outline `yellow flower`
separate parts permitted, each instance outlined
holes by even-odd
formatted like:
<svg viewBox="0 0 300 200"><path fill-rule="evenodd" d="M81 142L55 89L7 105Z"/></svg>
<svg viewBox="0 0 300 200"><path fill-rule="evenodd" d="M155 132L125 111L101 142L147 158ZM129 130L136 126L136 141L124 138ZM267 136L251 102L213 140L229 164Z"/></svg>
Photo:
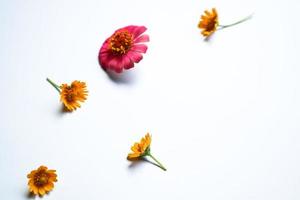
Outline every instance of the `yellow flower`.
<svg viewBox="0 0 300 200"><path fill-rule="evenodd" d="M57 182L57 179L56 170L48 170L48 168L44 166L40 166L39 168L30 172L27 176L28 180L29 179L28 183L29 189L30 192L36 195L38 194L41 196L42 196L50 191L54 188L54 186L53 182Z"/></svg>
<svg viewBox="0 0 300 200"><path fill-rule="evenodd" d="M85 82L76 81L76 80L71 83L71 85L63 84L60 86L57 85L49 79L47 77L47 81L60 93L60 99L64 105L67 110L70 111L76 110L77 108L81 107L80 102L84 102L87 98L88 93L87 89L86 84Z"/></svg>
<svg viewBox="0 0 300 200"><path fill-rule="evenodd" d="M215 8L214 7L210 13L208 10L205 10L205 15L202 15L201 18L200 23L199 21L198 27L201 29L203 29L201 33L203 36L207 37L214 33L217 29L218 25L219 25L218 16L217 12Z"/></svg>
<svg viewBox="0 0 300 200"><path fill-rule="evenodd" d="M132 153L129 153L128 155L128 159L130 160L138 158L144 155L147 150L150 149L151 141L151 137L148 132L142 140L141 138L140 143L133 143L135 144L131 147Z"/></svg>
<svg viewBox="0 0 300 200"><path fill-rule="evenodd" d="M151 154L150 149L151 141L152 141L151 137L148 132L140 141L139 143L136 142L131 148L132 152L128 154L127 159L130 160L136 160L140 158L142 158L148 156L152 158L157 164L160 168L166 171L166 168Z"/></svg>

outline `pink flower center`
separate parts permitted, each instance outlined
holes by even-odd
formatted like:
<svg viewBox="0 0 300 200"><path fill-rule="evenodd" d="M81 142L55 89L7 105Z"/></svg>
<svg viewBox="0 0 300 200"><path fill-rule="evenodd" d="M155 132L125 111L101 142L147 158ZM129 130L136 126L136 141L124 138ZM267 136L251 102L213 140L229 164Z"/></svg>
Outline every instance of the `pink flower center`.
<svg viewBox="0 0 300 200"><path fill-rule="evenodd" d="M110 39L109 41L109 45L112 52L117 55L122 55L128 52L130 49L133 43L133 35L126 30L122 31L120 31L113 34Z"/></svg>

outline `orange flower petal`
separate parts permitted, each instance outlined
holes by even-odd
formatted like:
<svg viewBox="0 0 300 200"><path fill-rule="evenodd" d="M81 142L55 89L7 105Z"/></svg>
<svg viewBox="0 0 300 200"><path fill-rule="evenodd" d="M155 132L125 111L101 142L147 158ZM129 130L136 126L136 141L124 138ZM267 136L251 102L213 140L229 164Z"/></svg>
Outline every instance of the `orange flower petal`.
<svg viewBox="0 0 300 200"><path fill-rule="evenodd" d="M47 184L44 188L45 190L49 192L50 191L53 189L54 185L54 184L50 182L50 183Z"/></svg>
<svg viewBox="0 0 300 200"><path fill-rule="evenodd" d="M44 188L39 188L38 191L40 195L44 195L46 191L45 190Z"/></svg>

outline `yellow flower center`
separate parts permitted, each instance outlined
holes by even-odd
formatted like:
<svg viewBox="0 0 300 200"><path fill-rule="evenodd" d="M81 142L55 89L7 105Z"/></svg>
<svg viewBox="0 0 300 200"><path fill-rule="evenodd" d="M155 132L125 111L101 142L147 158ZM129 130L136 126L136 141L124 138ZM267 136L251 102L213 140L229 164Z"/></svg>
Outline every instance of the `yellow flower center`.
<svg viewBox="0 0 300 200"><path fill-rule="evenodd" d="M49 178L47 174L43 172L39 173L37 173L34 179L34 184L38 186L42 186L48 183L48 180Z"/></svg>
<svg viewBox="0 0 300 200"><path fill-rule="evenodd" d="M112 52L117 55L122 55L128 52L130 49L133 43L133 35L126 30L125 31L121 31L114 33L112 37L110 38L109 45Z"/></svg>

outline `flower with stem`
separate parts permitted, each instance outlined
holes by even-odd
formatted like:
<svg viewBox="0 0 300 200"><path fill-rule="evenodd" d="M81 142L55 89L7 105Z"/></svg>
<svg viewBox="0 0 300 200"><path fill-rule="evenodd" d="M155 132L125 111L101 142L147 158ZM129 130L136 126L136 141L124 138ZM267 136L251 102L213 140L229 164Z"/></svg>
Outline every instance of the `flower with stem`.
<svg viewBox="0 0 300 200"><path fill-rule="evenodd" d="M40 166L39 168L30 172L27 176L27 178L30 180L28 181L29 191L34 194L42 196L50 191L54 188L54 182L57 182L57 179L56 170L50 170L46 167L44 166Z"/></svg>
<svg viewBox="0 0 300 200"><path fill-rule="evenodd" d="M157 165L158 166L165 171L167 170L151 153L150 149L151 141L152 140L150 134L148 133L140 140L139 144L138 142L134 143L134 144L131 148L132 152L128 154L127 159L130 160L135 160L143 158L147 156L151 157L156 163Z"/></svg>
<svg viewBox="0 0 300 200"><path fill-rule="evenodd" d="M204 15L201 16L201 19L198 24L198 28L202 29L201 33L204 37L208 37L212 35L215 31L233 26L241 23L245 21L250 19L253 16L251 15L250 15L238 21L231 24L225 25L220 25L219 22L217 10L214 7L211 11L211 12L207 10L204 11Z"/></svg>
<svg viewBox="0 0 300 200"><path fill-rule="evenodd" d="M81 107L80 102L84 102L87 98L88 92L86 88L86 83L84 82L78 81L76 80L71 83L71 85L63 84L60 86L56 84L51 80L49 78L45 79L59 92L61 101L64 105L67 110L70 111L76 110L77 108Z"/></svg>

